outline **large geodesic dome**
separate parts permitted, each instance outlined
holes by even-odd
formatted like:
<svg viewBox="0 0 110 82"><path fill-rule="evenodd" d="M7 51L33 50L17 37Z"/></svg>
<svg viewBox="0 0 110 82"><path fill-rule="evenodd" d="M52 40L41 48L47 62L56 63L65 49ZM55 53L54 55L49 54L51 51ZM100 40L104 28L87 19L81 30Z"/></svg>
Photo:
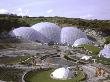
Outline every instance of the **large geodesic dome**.
<svg viewBox="0 0 110 82"><path fill-rule="evenodd" d="M73 46L77 47L82 45L85 44L90 44L94 43L90 40L86 38L79 38L81 39L77 39L74 43Z"/></svg>
<svg viewBox="0 0 110 82"><path fill-rule="evenodd" d="M41 41L42 43L42 41L46 43L52 42L59 43L60 41L60 36L61 28L60 30L59 26L55 25L57 24L46 22L40 22L42 23L38 23L32 26L32 28L39 32L39 34L40 32L42 36L45 36L40 38L42 38ZM45 38L44 39L44 37L45 37Z"/></svg>
<svg viewBox="0 0 110 82"><path fill-rule="evenodd" d="M11 31L10 34L10 35L14 37L21 38L31 41L37 41L41 38L39 38L39 33L33 29L29 27L21 27L17 28Z"/></svg>
<svg viewBox="0 0 110 82"><path fill-rule="evenodd" d="M75 27L64 27L63 29L62 27L61 34L61 43L64 44L70 44L70 45L74 44L75 41L80 38L87 38L86 34L84 33L79 29Z"/></svg>

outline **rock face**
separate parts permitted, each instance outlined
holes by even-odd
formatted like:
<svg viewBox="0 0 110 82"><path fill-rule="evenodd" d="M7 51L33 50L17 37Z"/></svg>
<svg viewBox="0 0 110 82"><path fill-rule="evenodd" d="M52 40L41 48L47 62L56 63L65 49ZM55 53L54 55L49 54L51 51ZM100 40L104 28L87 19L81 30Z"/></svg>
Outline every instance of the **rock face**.
<svg viewBox="0 0 110 82"><path fill-rule="evenodd" d="M91 37L95 38L96 40L95 45L100 46L100 47L104 45L105 39L100 33L101 32L96 32L96 31L91 29L88 29L84 30L85 33Z"/></svg>

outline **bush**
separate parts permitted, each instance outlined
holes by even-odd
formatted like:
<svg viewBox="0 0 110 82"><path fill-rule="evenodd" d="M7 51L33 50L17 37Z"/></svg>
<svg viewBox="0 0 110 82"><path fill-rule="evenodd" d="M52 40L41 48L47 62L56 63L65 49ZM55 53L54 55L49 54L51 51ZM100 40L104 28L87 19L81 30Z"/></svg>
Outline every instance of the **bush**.
<svg viewBox="0 0 110 82"><path fill-rule="evenodd" d="M105 44L109 44L110 42L110 37L109 35L106 39Z"/></svg>

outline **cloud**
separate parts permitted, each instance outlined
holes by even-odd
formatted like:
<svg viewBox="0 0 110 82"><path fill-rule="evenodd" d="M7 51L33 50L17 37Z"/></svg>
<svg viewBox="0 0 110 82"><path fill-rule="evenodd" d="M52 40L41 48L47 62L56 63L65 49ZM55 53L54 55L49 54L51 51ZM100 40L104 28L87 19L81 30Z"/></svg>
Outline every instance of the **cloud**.
<svg viewBox="0 0 110 82"><path fill-rule="evenodd" d="M9 14L9 11L4 9L0 9L0 14Z"/></svg>
<svg viewBox="0 0 110 82"><path fill-rule="evenodd" d="M53 11L53 9L49 9L48 11L47 9L47 13L52 13Z"/></svg>
<svg viewBox="0 0 110 82"><path fill-rule="evenodd" d="M88 19L92 19L93 17L94 16L90 14L86 14L88 15L81 16L78 18Z"/></svg>
<svg viewBox="0 0 110 82"><path fill-rule="evenodd" d="M18 8L18 15L23 16L23 13L21 8Z"/></svg>

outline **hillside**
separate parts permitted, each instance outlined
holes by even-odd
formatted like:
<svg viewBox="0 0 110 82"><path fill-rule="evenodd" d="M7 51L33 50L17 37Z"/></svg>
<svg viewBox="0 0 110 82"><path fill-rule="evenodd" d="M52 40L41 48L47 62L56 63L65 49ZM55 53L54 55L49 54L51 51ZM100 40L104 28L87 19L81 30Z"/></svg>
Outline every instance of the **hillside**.
<svg viewBox="0 0 110 82"><path fill-rule="evenodd" d="M110 20L96 20L98 19L92 20L88 20L77 18L73 18L57 17L58 16L54 17L42 17L44 16L40 17L30 17L26 16L22 18L21 16L17 16L12 14L10 15L1 14L0 17L0 33L3 32L7 32L14 28L16 28L22 26L31 26L36 23L43 22L52 22L57 24L61 27L68 26L76 26L80 28L88 28L93 29L97 31L101 31L109 35L110 33Z"/></svg>

